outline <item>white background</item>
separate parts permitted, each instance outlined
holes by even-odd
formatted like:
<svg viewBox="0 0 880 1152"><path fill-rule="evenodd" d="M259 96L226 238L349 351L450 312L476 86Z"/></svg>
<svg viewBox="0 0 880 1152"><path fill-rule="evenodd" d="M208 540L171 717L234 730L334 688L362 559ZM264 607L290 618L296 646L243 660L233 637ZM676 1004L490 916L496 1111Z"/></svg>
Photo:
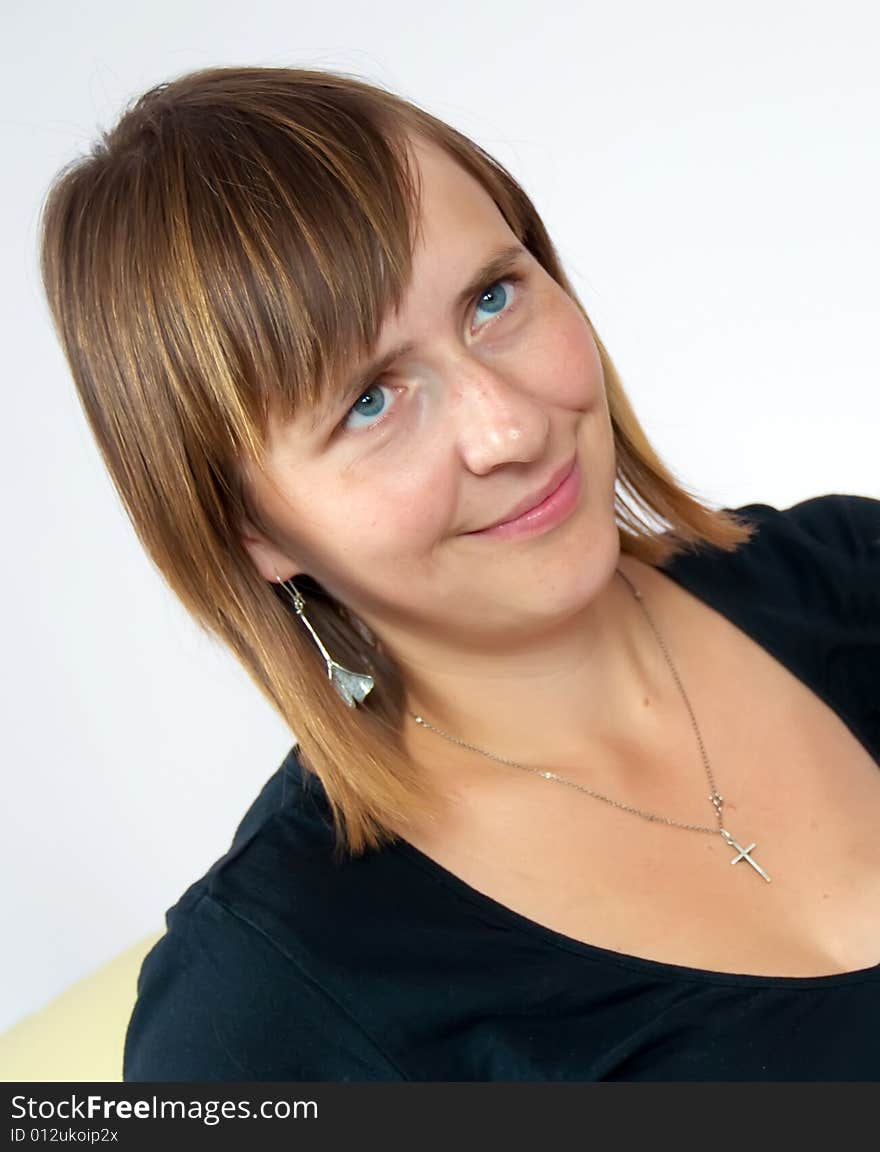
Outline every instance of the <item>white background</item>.
<svg viewBox="0 0 880 1152"><path fill-rule="evenodd" d="M429 5L336 0L331 4L218 0L137 6L108 1L71 5L56 1L7 7L0 129L3 135L2 230L4 603L3 772L3 978L0 982L0 1029L33 1010L146 933L163 927L165 910L227 847L240 817L293 740L233 658L196 631L141 550L99 461L53 333L36 272L36 223L43 196L54 173L112 123L126 101L161 80L206 65L295 65L344 70L393 88L464 130L508 166L531 194L659 452L680 478L719 507L761 501L781 507L827 491L880 496L880 84L877 63L880 17L874 3L755 3L487 0Z"/></svg>

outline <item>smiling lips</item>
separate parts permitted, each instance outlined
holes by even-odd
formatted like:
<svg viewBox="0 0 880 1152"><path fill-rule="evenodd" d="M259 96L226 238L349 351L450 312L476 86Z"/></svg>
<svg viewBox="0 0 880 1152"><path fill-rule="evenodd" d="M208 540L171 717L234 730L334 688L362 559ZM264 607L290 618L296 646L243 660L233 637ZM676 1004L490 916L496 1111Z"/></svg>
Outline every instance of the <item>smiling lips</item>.
<svg viewBox="0 0 880 1152"><path fill-rule="evenodd" d="M513 520L534 508L545 500L556 489L571 470L574 460L570 460L559 469L551 476L550 480L534 493L517 504L508 514L484 527L481 532L504 524Z"/></svg>
<svg viewBox="0 0 880 1152"><path fill-rule="evenodd" d="M531 533L554 524L564 517L573 509L580 492L580 471L575 457L553 475L537 492L521 501L504 519L497 521L483 529L472 532L465 535L483 535L516 536Z"/></svg>

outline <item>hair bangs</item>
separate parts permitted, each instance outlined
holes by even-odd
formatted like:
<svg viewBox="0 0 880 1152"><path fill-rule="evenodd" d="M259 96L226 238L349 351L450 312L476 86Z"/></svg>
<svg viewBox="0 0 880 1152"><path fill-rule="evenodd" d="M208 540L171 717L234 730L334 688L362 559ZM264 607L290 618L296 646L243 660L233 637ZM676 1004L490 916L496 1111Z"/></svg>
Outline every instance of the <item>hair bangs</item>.
<svg viewBox="0 0 880 1152"><path fill-rule="evenodd" d="M104 268L98 281L126 298L107 301L101 310L141 316L139 348L130 348L126 363L148 362L147 378L168 377L168 398L182 407L182 422L201 431L202 446L229 470L240 457L259 461L273 419L287 421L306 411L316 415L332 400L337 383L353 362L373 351L384 317L399 306L409 278L418 213L417 182L401 130L288 87L249 93L246 100L228 84L215 91L197 87L165 100L163 85L145 94L113 132L105 134L95 151L126 152L126 163L112 170L119 187L103 190L114 202L117 227L123 214L128 267ZM118 255L119 243L106 248Z"/></svg>

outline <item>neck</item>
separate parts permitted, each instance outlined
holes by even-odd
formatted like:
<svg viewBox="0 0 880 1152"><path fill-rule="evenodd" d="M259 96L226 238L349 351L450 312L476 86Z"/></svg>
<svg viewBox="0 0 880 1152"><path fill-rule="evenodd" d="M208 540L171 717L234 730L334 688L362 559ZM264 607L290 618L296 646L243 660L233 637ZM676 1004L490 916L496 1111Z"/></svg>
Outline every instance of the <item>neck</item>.
<svg viewBox="0 0 880 1152"><path fill-rule="evenodd" d="M637 751L656 746L672 715L676 724L684 715L679 694L649 621L627 582L612 567L611 574L577 616L505 647L502 653L432 647L429 653L410 653L404 662L409 710L460 741L521 764L561 771L612 757L622 763L639 759ZM511 770L496 761L445 739L406 715L405 744L416 762L448 784L459 772L463 781L484 782ZM645 604L665 640L664 616L659 602L664 584L651 567L622 554L616 564L643 594Z"/></svg>

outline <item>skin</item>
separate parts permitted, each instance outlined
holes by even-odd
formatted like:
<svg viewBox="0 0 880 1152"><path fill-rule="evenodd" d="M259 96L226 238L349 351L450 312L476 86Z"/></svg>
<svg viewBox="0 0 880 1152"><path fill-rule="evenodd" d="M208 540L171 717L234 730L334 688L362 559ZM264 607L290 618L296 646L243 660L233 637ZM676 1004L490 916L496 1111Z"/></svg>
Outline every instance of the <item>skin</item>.
<svg viewBox="0 0 880 1152"><path fill-rule="evenodd" d="M314 434L306 416L273 429L263 470L245 473L252 497L274 529L272 541L245 523L242 536L256 567L267 581L309 573L364 622L402 667L411 710L455 737L521 763L568 770L568 775L624 795L637 749L654 747L668 716L688 726L656 641L616 566L623 568L646 593L655 570L621 553L614 515L614 447L601 362L589 325L573 301L528 252L517 262L520 282L497 281L493 294L456 309L454 299L488 254L517 240L488 194L437 146L413 138L423 196L412 280L400 311L385 318L377 353L410 339L416 349L393 364L367 394L342 399ZM583 474L579 504L567 520L541 535L512 540L464 535L506 515L576 454ZM444 781L503 788L513 770L453 745L408 719L403 738L415 760Z"/></svg>

